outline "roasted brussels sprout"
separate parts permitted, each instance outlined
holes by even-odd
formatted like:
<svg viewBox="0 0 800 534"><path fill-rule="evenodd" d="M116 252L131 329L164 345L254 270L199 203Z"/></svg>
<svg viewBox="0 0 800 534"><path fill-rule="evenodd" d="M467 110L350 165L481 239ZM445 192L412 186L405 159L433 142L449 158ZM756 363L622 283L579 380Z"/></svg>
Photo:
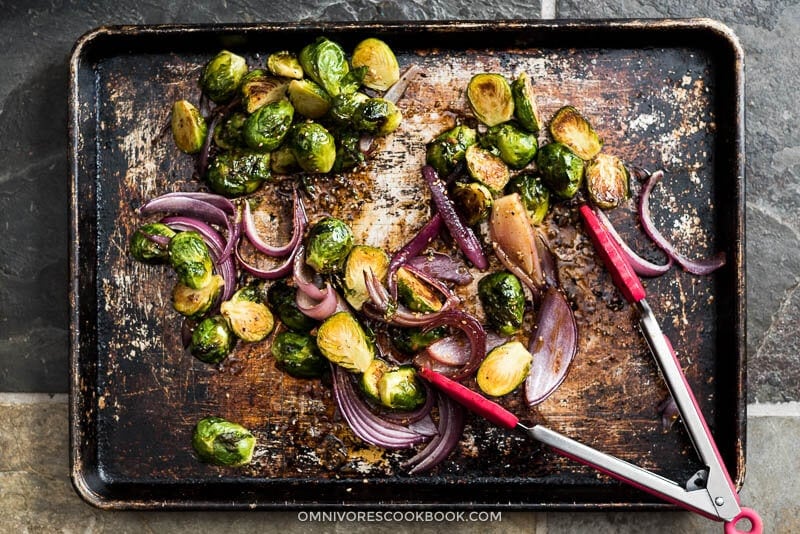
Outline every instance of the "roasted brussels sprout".
<svg viewBox="0 0 800 534"><path fill-rule="evenodd" d="M235 292L230 300L223 302L220 306L220 313L227 321L234 334L240 339L246 342L257 342L266 338L272 331L274 327L274 317L266 305L262 302L260 289L254 285L243 287Z"/></svg>
<svg viewBox="0 0 800 534"><path fill-rule="evenodd" d="M287 144L291 150L298 165L305 171L311 173L328 173L332 168L336 158L336 147L334 138L322 125L312 122L297 123L291 128L287 139Z"/></svg>
<svg viewBox="0 0 800 534"><path fill-rule="evenodd" d="M534 92L527 74L523 72L518 77L512 84L511 88L514 101L514 114L520 125L528 131L535 134L539 132L542 124L538 113L538 108L536 104Z"/></svg>
<svg viewBox="0 0 800 534"><path fill-rule="evenodd" d="M540 224L544 219L548 213L550 202L550 192L539 177L533 174L527 173L514 177L507 185L505 189L506 194L518 193L526 211L531 224L536 225Z"/></svg>
<svg viewBox="0 0 800 534"><path fill-rule="evenodd" d="M448 328L443 326L435 328L426 332L419 328L411 328L389 327L389 335L392 345L405 355L413 355L440 339L445 338L448 334Z"/></svg>
<svg viewBox="0 0 800 534"><path fill-rule="evenodd" d="M396 272L396 278L398 294L398 300L412 310L418 312L434 312L440 310L442 305L433 290L430 288L417 277L401 266Z"/></svg>
<svg viewBox="0 0 800 534"><path fill-rule="evenodd" d="M284 278L273 283L267 291L267 300L271 309L285 326L291 330L302 333L307 333L318 324L315 320L305 315L297 308L296 301L296 288L290 286Z"/></svg>
<svg viewBox="0 0 800 534"><path fill-rule="evenodd" d="M290 332L281 332L274 339L271 350L276 362L276 367L282 371L296 378L318 378L326 372L329 366L328 360L321 355L317 347L315 338L309 335Z"/></svg>
<svg viewBox="0 0 800 534"><path fill-rule="evenodd" d="M245 465L251 461L256 442L255 436L243 426L218 417L206 417L198 422L193 432L192 445L199 458L203 462L221 466L234 467Z"/></svg>
<svg viewBox="0 0 800 534"><path fill-rule="evenodd" d="M378 388L378 384L383 374L390 370L390 366L384 361L378 358L374 358L370 364L361 376L359 380L359 385L364 393L371 399L376 402L381 402L380 393Z"/></svg>
<svg viewBox="0 0 800 534"><path fill-rule="evenodd" d="M353 117L353 126L360 131L378 135L386 135L396 130L402 120L402 114L395 104L382 98L370 98L362 103L357 109Z"/></svg>
<svg viewBox="0 0 800 534"><path fill-rule="evenodd" d="M354 237L351 229L344 221L333 217L326 217L315 223L309 231L306 241L306 263L319 273L329 273L339 270L353 246Z"/></svg>
<svg viewBox="0 0 800 534"><path fill-rule="evenodd" d="M352 122L355 115L359 108L365 101L369 100L369 96L360 92L355 92L351 93L341 93L332 99L331 106L328 112L328 116L332 121L341 126L349 126Z"/></svg>
<svg viewBox="0 0 800 534"><path fill-rule="evenodd" d="M290 147L284 144L270 153L270 169L272 173L279 174L288 174L293 172L299 168L297 161Z"/></svg>
<svg viewBox="0 0 800 534"><path fill-rule="evenodd" d="M312 119L316 119L325 115L331 107L331 98L323 88L311 80L304 79L302 80L293 80L288 87L288 93L289 99L295 109L295 111L304 116Z"/></svg>
<svg viewBox="0 0 800 534"><path fill-rule="evenodd" d="M351 372L362 373L368 368L375 356L375 348L372 341L367 337L366 333L355 317L347 311L340 311L331 316L320 325L317 332L317 345L321 353L330 361Z"/></svg>
<svg viewBox="0 0 800 534"><path fill-rule="evenodd" d="M275 76L268 75L265 71L258 69L249 72L243 77L240 88L242 104L247 112L251 114L260 108L268 104L282 100L286 95L288 83L284 80Z"/></svg>
<svg viewBox="0 0 800 534"><path fill-rule="evenodd" d="M416 369L410 365L403 365L398 368L389 370L383 373L378 382L378 391L381 404L389 408L406 411L410 411L424 403L426 398L426 392L416 375Z"/></svg>
<svg viewBox="0 0 800 534"><path fill-rule="evenodd" d="M179 232L171 239L168 249L170 263L178 275L180 282L194 289L199 289L208 285L211 281L213 274L213 264L208 247L199 233L194 231Z"/></svg>
<svg viewBox="0 0 800 534"><path fill-rule="evenodd" d="M147 237L150 236L160 236L171 240L177 233L166 225L159 223L149 223L141 226L132 234L129 243L129 251L132 257L138 261L153 264L165 263L169 260L168 246L159 244Z"/></svg>
<svg viewBox="0 0 800 534"><path fill-rule="evenodd" d="M353 68L340 80L340 94L351 94L357 91L362 86L363 80L367 72L367 68L362 66L362 67Z"/></svg>
<svg viewBox="0 0 800 534"><path fill-rule="evenodd" d="M507 166L502 160L487 150L483 149L476 145L467 148L465 155L465 160L469 174L476 180L484 185L494 193L500 194L510 178L510 174Z"/></svg>
<svg viewBox="0 0 800 534"><path fill-rule="evenodd" d="M214 275L210 283L203 287L198 289L191 288L179 282L173 288L172 296L173 308L179 313L190 318L197 319L204 315L209 310L216 300L224 287L224 281L220 275Z"/></svg>
<svg viewBox="0 0 800 534"><path fill-rule="evenodd" d="M360 310L369 297L365 281L365 273L371 270L380 280L384 281L388 272L389 256L382 250L375 247L363 245L357 245L352 248L345 263L343 281L344 295L348 303L356 310Z"/></svg>
<svg viewBox="0 0 800 534"><path fill-rule="evenodd" d="M299 54L299 61L306 75L319 84L332 96L338 95L341 91L341 80L349 71L349 66L344 51L337 43L331 41L324 37L319 37L315 42L304 47Z"/></svg>
<svg viewBox="0 0 800 534"><path fill-rule="evenodd" d="M505 123L489 129L481 139L481 144L497 151L500 158L511 167L517 169L523 168L531 162L536 155L538 147L536 135L523 131L511 123Z"/></svg>
<svg viewBox="0 0 800 534"><path fill-rule="evenodd" d="M270 164L270 154L234 151L220 153L212 159L209 165L206 177L209 187L216 193L229 197L235 197L252 193L258 189L263 182L271 179Z"/></svg>
<svg viewBox="0 0 800 534"><path fill-rule="evenodd" d="M459 125L438 135L432 142L427 145L426 154L426 163L434 168L441 177L445 177L452 173L458 163L464 159L467 148L476 143L476 130L464 125Z"/></svg>
<svg viewBox="0 0 800 534"><path fill-rule="evenodd" d="M239 149L245 145L243 137L243 130L247 115L240 112L235 112L217 125L214 132L214 142L220 148L227 150Z"/></svg>
<svg viewBox="0 0 800 534"><path fill-rule="evenodd" d="M595 157L600 151L602 147L602 141L586 119L572 106L564 106L557 111L550 123L549 129L554 140L565 145L583 160L589 160Z"/></svg>
<svg viewBox="0 0 800 534"><path fill-rule="evenodd" d="M264 106L248 117L244 125L243 138L249 147L260 152L270 152L279 146L288 132L294 115L294 109L288 101L282 100Z"/></svg>
<svg viewBox="0 0 800 534"><path fill-rule="evenodd" d="M544 145L537 155L537 165L544 184L557 196L564 199L572 198L582 185L584 173L584 162L565 145L557 142Z"/></svg>
<svg viewBox="0 0 800 534"><path fill-rule="evenodd" d="M360 147L360 136L355 132L348 130L340 130L335 134L336 142L336 158L331 171L338 172L345 171L354 168L365 161L365 156Z"/></svg>
<svg viewBox="0 0 800 534"><path fill-rule="evenodd" d="M514 109L514 102L510 86L502 75L493 73L481 73L472 77L467 88L467 98L471 109L478 120L490 127L509 121L513 117Z"/></svg>
<svg viewBox="0 0 800 534"><path fill-rule="evenodd" d="M399 65L394 53L386 43L376 38L369 38L360 42L354 50L351 61L353 67L367 67L363 82L365 86L375 90L386 91L399 79Z"/></svg>
<svg viewBox="0 0 800 534"><path fill-rule="evenodd" d="M286 78L295 79L303 79L303 69L294 53L287 51L280 51L271 54L267 60L267 67L272 74Z"/></svg>
<svg viewBox="0 0 800 534"><path fill-rule="evenodd" d="M463 183L465 182L456 182L453 187L451 193L451 198L456 206L465 223L471 226L476 224L488 218L493 204L493 196L491 191L481 183L475 182Z"/></svg>
<svg viewBox="0 0 800 534"><path fill-rule="evenodd" d="M477 386L488 395L496 397L508 394L518 387L528 375L532 361L532 354L518 341L511 341L495 348L488 354L481 364L476 375Z"/></svg>
<svg viewBox="0 0 800 534"><path fill-rule="evenodd" d="M234 96L240 85L242 79L248 71L246 60L242 57L225 50L223 50L212 59L205 67L201 77L200 83L204 93L213 101L217 103L226 102Z"/></svg>
<svg viewBox="0 0 800 534"><path fill-rule="evenodd" d="M522 325L525 306L525 299L522 285L518 278L509 272L496 272L483 277L478 284L478 292L488 323L502 335L509 336L519 331Z"/></svg>
<svg viewBox="0 0 800 534"><path fill-rule="evenodd" d="M189 350L191 354L200 360L206 363L218 363L227 357L233 349L235 345L236 339L231 331L227 322L221 315L215 315L204 319L196 326L192 334Z"/></svg>
<svg viewBox="0 0 800 534"><path fill-rule="evenodd" d="M599 153L595 158L586 164L585 169L586 184L590 199L594 204L603 209L608 209L616 207L629 197L629 172L620 159L612 155Z"/></svg>
<svg viewBox="0 0 800 534"><path fill-rule="evenodd" d="M175 102L172 108L171 127L173 138L176 145L183 153L192 154L199 152L203 146L207 132L207 125L205 120L195 106L186 100L180 100Z"/></svg>

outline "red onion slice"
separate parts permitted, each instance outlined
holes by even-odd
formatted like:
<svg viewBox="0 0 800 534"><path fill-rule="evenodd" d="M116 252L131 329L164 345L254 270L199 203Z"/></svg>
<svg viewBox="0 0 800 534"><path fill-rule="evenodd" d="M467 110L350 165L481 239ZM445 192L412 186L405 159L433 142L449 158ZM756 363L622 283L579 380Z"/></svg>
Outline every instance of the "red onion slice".
<svg viewBox="0 0 800 534"><path fill-rule="evenodd" d="M435 312L425 313L414 312L404 306L394 302L373 271L369 269L364 271L365 279L365 284L371 300L365 303L362 310L365 314L374 319L399 326L412 327L424 327L452 309L459 300L453 295L444 302L441 309Z"/></svg>
<svg viewBox="0 0 800 534"><path fill-rule="evenodd" d="M296 248L302 237L307 223L307 219L302 201L296 190L293 193L293 227L292 236L288 243L279 247L275 247L268 244L259 234L256 227L254 218L250 209L249 203L245 200L244 204L242 224L244 232L248 239L255 248L261 252L271 257L281 257L286 255Z"/></svg>
<svg viewBox="0 0 800 534"><path fill-rule="evenodd" d="M407 244L394 254L389 264L387 282L391 295L395 300L397 297L397 291L395 274L398 268L420 254L433 240L437 238L443 225L443 220L440 214L436 213L429 220Z"/></svg>
<svg viewBox="0 0 800 534"><path fill-rule="evenodd" d="M258 278L273 280L287 276L292 270L295 258L301 248L299 245L281 264L271 269L262 269L254 266L246 262L243 258L237 246L235 249L235 254L239 264L245 271Z"/></svg>
<svg viewBox="0 0 800 534"><path fill-rule="evenodd" d="M173 192L164 194L156 198L174 198L179 197L190 198L207 202L223 210L229 215L233 215L235 210L234 204L228 199L220 195L212 193L197 191L199 192Z"/></svg>
<svg viewBox="0 0 800 534"><path fill-rule="evenodd" d="M445 395L438 394L439 418L439 433L429 444L413 457L405 461L400 465L403 467L414 466L410 469L409 474L415 474L431 470L447 458L457 446L463 434L465 423L465 409L460 405Z"/></svg>
<svg viewBox="0 0 800 534"><path fill-rule="evenodd" d="M424 349L422 353L427 355L431 359L446 366L456 367L465 365L469 360L471 355L469 341L466 337L455 335L446 337L436 341ZM486 353L508 341L507 337L500 336L493 332L487 332L486 338L485 349ZM448 376L453 373L451 371Z"/></svg>
<svg viewBox="0 0 800 534"><path fill-rule="evenodd" d="M322 300L325 296L325 292L314 283L311 268L305 264L305 251L304 246L301 241L295 254L292 267L293 279L299 291L304 293L312 299L317 300Z"/></svg>
<svg viewBox="0 0 800 534"><path fill-rule="evenodd" d="M473 375L486 355L486 341L487 335L485 330L478 320L473 316L459 309L454 309L442 314L425 327L426 332L434 328L445 325L460 330L466 334L470 344L470 355L467 361L451 378L457 381L465 379Z"/></svg>
<svg viewBox="0 0 800 534"><path fill-rule="evenodd" d="M326 319L338 311L345 309L340 306L342 299L328 282L326 287L323 291L325 295L323 299L316 301L301 291L297 291L295 302L302 313L314 319L321 321Z"/></svg>
<svg viewBox="0 0 800 534"><path fill-rule="evenodd" d="M411 411L404 412L400 411L381 410L377 412L378 416L389 421L404 425L419 433L429 436L436 434L436 429L429 417L433 404L435 395L428 383L423 380L419 380L419 382L425 390L426 394L425 402L419 407ZM430 433L430 428L426 428L426 423L422 422L426 417L433 428L433 433ZM418 423L423 432L419 432L414 425Z"/></svg>
<svg viewBox="0 0 800 534"><path fill-rule="evenodd" d="M542 273L545 284L549 287L560 287L560 281L555 256L552 251L543 234L537 231L537 238L535 242Z"/></svg>
<svg viewBox="0 0 800 534"><path fill-rule="evenodd" d="M411 266L428 275L444 281L449 281L459 285L467 285L473 281L473 276L462 262L451 257L449 255L437 252L433 252L417 256L409 260L406 265Z"/></svg>
<svg viewBox="0 0 800 534"><path fill-rule="evenodd" d="M640 256L629 247L616 230L611 222L601 209L593 207L594 212L603 225L609 232L614 240L621 248L634 271L640 276L653 277L662 275L668 271L673 264L673 260L671 256L667 255L667 263L662 265L658 265L648 261Z"/></svg>

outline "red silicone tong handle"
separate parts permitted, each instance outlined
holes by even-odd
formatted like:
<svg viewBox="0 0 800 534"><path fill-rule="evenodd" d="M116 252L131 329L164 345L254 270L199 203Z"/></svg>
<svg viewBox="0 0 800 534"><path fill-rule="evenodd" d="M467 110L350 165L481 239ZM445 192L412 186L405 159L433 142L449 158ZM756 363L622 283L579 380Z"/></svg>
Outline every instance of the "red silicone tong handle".
<svg viewBox="0 0 800 534"><path fill-rule="evenodd" d="M618 288L629 303L635 303L645 298L646 293L638 277L631 267L620 248L606 229L599 220L590 206L584 204L579 209L587 231L591 238L597 252L600 256Z"/></svg>

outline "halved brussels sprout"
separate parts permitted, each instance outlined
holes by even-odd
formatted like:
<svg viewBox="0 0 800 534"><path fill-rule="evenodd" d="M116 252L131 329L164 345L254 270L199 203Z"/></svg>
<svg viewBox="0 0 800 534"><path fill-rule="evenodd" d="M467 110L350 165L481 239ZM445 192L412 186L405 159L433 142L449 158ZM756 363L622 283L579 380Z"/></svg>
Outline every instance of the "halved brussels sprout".
<svg viewBox="0 0 800 534"><path fill-rule="evenodd" d="M370 364L361 376L359 380L359 385L364 393L374 401L381 402L378 384L383 375L390 370L390 366L384 361L378 358L374 358Z"/></svg>
<svg viewBox="0 0 800 534"><path fill-rule="evenodd" d="M207 312L212 306L224 287L224 281L222 277L218 275L214 275L210 283L203 287L198 289L193 289L179 282L173 287L172 298L173 308L179 313L190 318L199 318Z"/></svg>
<svg viewBox="0 0 800 534"><path fill-rule="evenodd" d="M193 154L199 152L203 146L207 132L207 125L205 120L195 106L186 100L180 100L175 102L172 108L171 129L174 141L179 150L188 154Z"/></svg>
<svg viewBox="0 0 800 534"><path fill-rule="evenodd" d="M232 150L240 148L244 146L243 131L247 115L241 112L235 112L217 125L214 132L214 141L218 147L227 150Z"/></svg>
<svg viewBox="0 0 800 534"><path fill-rule="evenodd" d="M478 293L488 322L500 335L509 336L519 331L522 326L525 306L525 298L521 282L515 275L504 271L490 274L482 278L478 283Z"/></svg>
<svg viewBox="0 0 800 534"><path fill-rule="evenodd" d="M375 357L375 347L355 317L347 311L340 311L331 316L320 325L317 332L317 345L321 353L330 361L349 371L359 373L365 372Z"/></svg>
<svg viewBox="0 0 800 534"><path fill-rule="evenodd" d="M240 85L242 79L248 71L246 60L242 57L223 49L205 67L201 77L200 84L205 94L213 101L217 103L226 102L234 96Z"/></svg>
<svg viewBox="0 0 800 534"><path fill-rule="evenodd" d="M360 135L350 130L339 130L335 133L336 143L336 158L331 171L338 172L345 171L354 168L365 161L365 156L360 147Z"/></svg>
<svg viewBox="0 0 800 534"><path fill-rule="evenodd" d="M395 54L385 42L375 38L369 38L360 42L354 50L351 60L353 68L365 66L367 70L363 80L365 86L375 90L386 91L399 79L399 66Z"/></svg>
<svg viewBox="0 0 800 534"><path fill-rule="evenodd" d="M286 95L288 83L283 79L273 76L267 75L265 71L257 69L250 72L243 77L240 88L242 100L242 104L247 112L251 114L260 108L268 104L282 100Z"/></svg>
<svg viewBox="0 0 800 534"><path fill-rule="evenodd" d="M244 125L243 138L249 147L260 152L270 152L279 146L288 132L294 115L294 109L288 101L282 100L264 106L248 117Z"/></svg>
<svg viewBox="0 0 800 534"><path fill-rule="evenodd" d="M629 197L629 172L620 159L613 155L600 153L586 165L585 170L587 189L591 200L594 204L603 209L614 208Z"/></svg>
<svg viewBox="0 0 800 534"><path fill-rule="evenodd" d="M290 332L281 332L274 339L271 350L276 362L276 368L296 378L317 378L323 375L328 369L329 365L328 360L321 355L317 347L315 338L309 335Z"/></svg>
<svg viewBox="0 0 800 534"><path fill-rule="evenodd" d="M505 123L489 129L481 139L481 144L485 147L490 147L496 150L500 158L511 167L517 169L523 168L531 162L536 155L538 146L536 135L523 131L511 123Z"/></svg>
<svg viewBox="0 0 800 534"><path fill-rule="evenodd" d="M487 395L497 397L508 394L518 387L527 377L532 361L532 354L518 341L511 341L495 348L488 354L481 364L476 374L477 386Z"/></svg>
<svg viewBox="0 0 800 534"><path fill-rule="evenodd" d="M305 171L311 173L328 173L332 168L336 158L336 149L334 137L321 125L313 122L296 123L291 129L287 138L287 144L291 150L298 165Z"/></svg>
<svg viewBox="0 0 800 534"><path fill-rule="evenodd" d="M474 114L478 120L490 127L509 121L513 117L514 109L514 102L510 86L502 75L494 73L481 73L472 77L467 88L467 96L468 102Z"/></svg>
<svg viewBox="0 0 800 534"><path fill-rule="evenodd" d="M293 172L299 168L297 161L291 149L288 145L284 144L270 153L270 169L272 173L279 174L288 174Z"/></svg>
<svg viewBox="0 0 800 534"><path fill-rule="evenodd" d="M231 329L236 336L246 342L257 342L262 340L270 334L274 327L274 317L266 305L262 302L259 290L253 286L245 286L234 293L230 300L223 302L220 306L220 313L227 321Z"/></svg>
<svg viewBox="0 0 800 534"><path fill-rule="evenodd" d="M564 106L557 111L550 123L549 129L554 140L565 145L583 160L589 160L595 157L600 151L602 147L602 141L586 119L572 106Z"/></svg>
<svg viewBox="0 0 800 534"><path fill-rule="evenodd" d="M284 325L291 330L302 333L306 333L317 326L318 322L302 313L298 308L296 304L296 295L297 289L289 285L284 278L273 283L267 291L267 300L270 307Z"/></svg>
<svg viewBox="0 0 800 534"><path fill-rule="evenodd" d="M190 353L200 360L206 363L218 363L227 357L235 346L236 340L226 320L221 315L216 315L202 320L194 329L189 347Z"/></svg>
<svg viewBox="0 0 800 534"><path fill-rule="evenodd" d="M505 189L506 194L518 193L526 211L531 224L536 225L540 224L544 219L548 213L550 202L550 192L539 177L533 174L522 174L513 178L507 185Z"/></svg>
<svg viewBox="0 0 800 534"><path fill-rule="evenodd" d="M405 355L413 355L437 341L448 335L448 330L446 326L439 327L426 331L420 328L404 328L391 326L389 329L390 338L392 345Z"/></svg>
<svg viewBox="0 0 800 534"><path fill-rule="evenodd" d="M386 135L396 130L402 120L402 114L395 104L382 98L370 98L359 105L353 118L353 126L360 131L370 133L377 135Z"/></svg>
<svg viewBox="0 0 800 534"><path fill-rule="evenodd" d="M199 233L194 231L186 231L177 233L171 240L168 249L170 263L183 284L194 289L200 289L210 284L213 276L213 264L208 247Z"/></svg>
<svg viewBox="0 0 800 534"><path fill-rule="evenodd" d="M508 168L501 158L497 157L487 150L480 148L476 144L467 148L465 155L465 159L468 172L473 178L487 187L494 193L500 194L510 178L510 174Z"/></svg>
<svg viewBox="0 0 800 534"><path fill-rule="evenodd" d="M426 398L426 391L417 378L415 368L410 365L403 365L398 368L389 370L383 373L378 382L378 391L381 404L389 408L407 411L413 410L424 403Z"/></svg>
<svg viewBox="0 0 800 534"><path fill-rule="evenodd" d="M544 146L539 150L537 158L537 165L543 181L557 197L567 199L572 198L582 185L584 173L584 161L571 151L565 144L554 142Z"/></svg>
<svg viewBox="0 0 800 534"><path fill-rule="evenodd" d="M271 54L267 60L267 66L270 72L274 75L292 79L303 79L303 70L297 57L294 53L287 51L280 51Z"/></svg>
<svg viewBox="0 0 800 534"><path fill-rule="evenodd" d="M129 243L129 251L132 257L137 260L146 263L155 264L164 263L169 260L168 246L163 246L148 238L147 236L160 236L171 240L177 233L163 223L147 223L138 228L131 236Z"/></svg>
<svg viewBox="0 0 800 534"><path fill-rule="evenodd" d="M250 431L240 425L218 417L206 417L198 422L194 429L192 440L192 445L200 460L205 463L229 467L236 467L248 464L251 460L256 443L256 439Z"/></svg>
<svg viewBox="0 0 800 534"><path fill-rule="evenodd" d="M270 154L234 151L218 153L211 161L208 168L206 179L209 186L214 192L229 197L235 197L252 193L258 189L263 182L271 179L270 164Z"/></svg>
<svg viewBox="0 0 800 534"><path fill-rule="evenodd" d="M467 148L473 145L477 142L476 132L474 129L464 125L459 125L438 135L432 142L427 145L426 152L426 163L434 168L440 176L444 178L452 173L458 163L464 159Z"/></svg>
<svg viewBox="0 0 800 534"><path fill-rule="evenodd" d="M341 93L332 99L332 103L328 113L329 118L338 125L347 126L351 125L353 118L361 105L366 101L369 100L369 96L360 92L354 92L352 93Z"/></svg>
<svg viewBox="0 0 800 534"><path fill-rule="evenodd" d="M353 246L354 237L351 229L344 221L333 217L326 217L315 223L309 231L306 241L306 263L319 273L329 273L339 270Z"/></svg>
<svg viewBox="0 0 800 534"><path fill-rule="evenodd" d="M538 108L536 104L534 92L527 74L523 72L518 77L512 84L511 87L515 106L514 111L515 116L524 129L535 134L539 132L542 123L539 117Z"/></svg>
<svg viewBox="0 0 800 534"><path fill-rule="evenodd" d="M459 213L463 218L466 224L472 226L488 218L493 204L493 196L491 191L481 183L475 182L466 183L462 182L456 182L451 192L451 198L456 206Z"/></svg>
<svg viewBox="0 0 800 534"><path fill-rule="evenodd" d="M365 275L370 269L381 281L385 281L388 271L389 257L382 249L365 245L356 245L351 250L345 263L343 283L344 287L344 295L348 303L356 310L360 310L365 302L369 300L369 294L366 287Z"/></svg>
<svg viewBox="0 0 800 534"><path fill-rule="evenodd" d="M302 80L293 80L288 87L288 93L289 99L297 112L304 116L312 119L316 119L325 115L331 107L331 98L323 88L311 80L304 79Z"/></svg>
<svg viewBox="0 0 800 534"><path fill-rule="evenodd" d="M349 71L349 66L343 49L336 43L331 41L324 37L319 37L315 42L304 47L301 51L298 58L306 75L319 84L332 96L338 95L341 91L341 80Z"/></svg>
<svg viewBox="0 0 800 534"><path fill-rule="evenodd" d="M433 312L438 311L442 308L442 303L437 297L435 292L417 277L403 267L400 267L396 272L396 278L398 294L398 300L413 311L420 312Z"/></svg>

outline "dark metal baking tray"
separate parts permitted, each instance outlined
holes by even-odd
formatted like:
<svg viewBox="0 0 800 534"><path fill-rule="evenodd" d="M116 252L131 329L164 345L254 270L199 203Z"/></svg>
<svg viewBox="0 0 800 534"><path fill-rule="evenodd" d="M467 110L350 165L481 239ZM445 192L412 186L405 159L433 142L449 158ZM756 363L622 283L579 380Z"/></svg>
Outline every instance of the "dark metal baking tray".
<svg viewBox="0 0 800 534"><path fill-rule="evenodd" d="M189 508L406 507L542 509L639 509L665 506L649 496L561 458L545 448L471 418L459 449L432 474L408 476L397 466L406 453L383 455L352 437L337 415L327 385L294 380L275 371L266 348L244 347L221 371L189 357L180 349L179 319L169 306L170 274L132 262L126 254L127 239L140 220L135 211L145 200L162 192L199 187L191 178L191 158L178 153L163 133L171 103L178 98L196 98L199 69L220 48L232 48L257 65L270 50L299 48L323 33L350 50L362 37L377 36L392 44L402 65L420 63L425 73L403 99L404 123L365 170L350 178L357 205L327 208L363 212L380 208L396 224L380 227L397 244L426 206L418 182L425 142L465 110L461 90L476 71L528 72L536 85L544 118L564 104L574 104L588 116L605 140L605 149L638 166L668 169L668 178L655 194L656 220L687 254L701 256L723 249L729 264L710 277L695 277L677 269L646 283L651 303L675 346L737 487L743 481L745 449L745 314L743 196L743 53L726 27L709 20L460 22L363 24L279 24L105 27L80 38L71 57L70 129L71 146L71 477L80 496L100 508ZM582 347L566 381L556 394L534 411L509 401L522 419L544 421L552 428L676 480L685 480L700 467L683 428L662 431L656 407L667 393L628 306L624 306L569 210L557 209L547 228L560 260L562 279L579 321ZM252 427L260 443L253 465L232 471L200 464L191 454L190 436L196 420L215 413ZM656 257L634 222L632 201L611 215L637 247ZM377 191L395 178L409 186ZM377 235L368 225L359 229L364 239Z"/></svg>

